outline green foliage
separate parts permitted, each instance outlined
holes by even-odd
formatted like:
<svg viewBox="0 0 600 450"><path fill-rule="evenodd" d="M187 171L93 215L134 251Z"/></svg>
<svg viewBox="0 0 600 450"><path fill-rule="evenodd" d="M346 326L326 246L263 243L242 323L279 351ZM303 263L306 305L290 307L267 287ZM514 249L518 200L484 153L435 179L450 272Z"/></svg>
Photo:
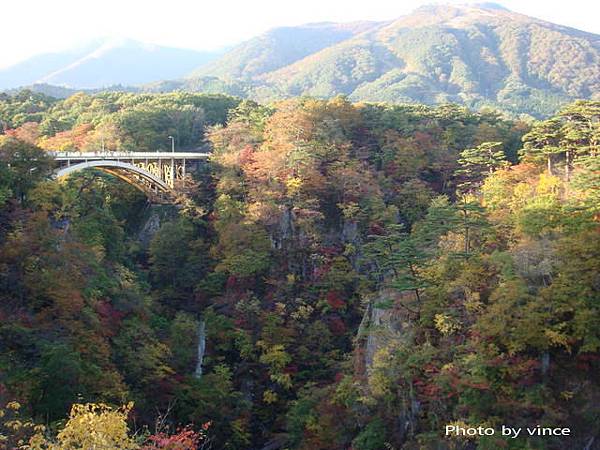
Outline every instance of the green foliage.
<svg viewBox="0 0 600 450"><path fill-rule="evenodd" d="M505 155L501 148L502 143L498 142L485 142L472 149L467 149L461 152L458 162L461 167L456 173L461 181L458 186L461 190L469 192L481 185L486 175L493 173L496 170L506 165Z"/></svg>
<svg viewBox="0 0 600 450"><path fill-rule="evenodd" d="M195 78L177 83L162 83L162 89L182 89L209 92L223 92L264 101L307 95L323 98L345 95L354 101L372 102L440 104L454 102L476 109L494 107L515 116L548 117L568 102L580 98L593 98L597 91L598 69L598 50L593 36L521 16L508 10L497 11L493 5L479 5L427 6L389 23L356 23L342 26L326 23L300 27L276 29L242 44L194 72Z"/></svg>
<svg viewBox="0 0 600 450"><path fill-rule="evenodd" d="M41 354L39 372L36 376L38 383L33 394L38 399L35 404L35 412L43 416L47 416L52 420L60 419L69 411L70 405L83 396L82 387L83 363L80 355L67 345L56 344L43 349Z"/></svg>
<svg viewBox="0 0 600 450"><path fill-rule="evenodd" d="M424 280L419 274L421 267L424 263L426 256L416 242L406 233L402 232L402 226L389 226L388 234L381 236L372 236L373 241L364 247L365 255L374 262L379 276L383 278L390 278L390 286L399 291L414 291L418 304L416 309L405 306L409 310L417 312L420 307L420 290L427 286Z"/></svg>
<svg viewBox="0 0 600 450"><path fill-rule="evenodd" d="M28 122L39 122L44 115L58 100L40 93L35 93L29 90L22 90L11 96L4 94L0 94L0 128L16 128Z"/></svg>
<svg viewBox="0 0 600 450"><path fill-rule="evenodd" d="M40 134L34 137L42 147L54 150L111 150L144 151L168 150L170 146L167 136L171 135L175 137L177 147L186 149L197 148L203 144L203 134L206 126L225 123L229 110L237 105L240 101L222 95L194 94L180 92L168 94L140 94L109 92L92 95L78 93L61 101L23 91L16 95L0 100L0 121L5 127L20 130L39 123L36 131ZM40 112L25 114L21 110Z"/></svg>
<svg viewBox="0 0 600 450"><path fill-rule="evenodd" d="M172 356L172 367L179 373L192 373L196 360L196 347L198 339L198 321L194 319L192 315L179 311L171 323L169 330L169 340L170 352Z"/></svg>
<svg viewBox="0 0 600 450"><path fill-rule="evenodd" d="M175 221L166 223L156 234L151 242L149 252L151 267L150 272L157 287L163 290L163 295L183 302L182 306L189 303L191 294L199 280L205 275L209 260L207 252L208 249L203 239L197 237L197 232L193 224L187 218L180 218Z"/></svg>
<svg viewBox="0 0 600 450"><path fill-rule="evenodd" d="M50 431L72 429L60 423L72 406L81 402L136 403L128 427L142 440L153 426L205 433L212 448L239 449L274 445L294 449L451 447L459 444L442 436L445 423L527 426L534 423L574 427L574 446L584 448L597 421L598 317L598 245L596 103L587 101L567 108L550 122L557 124L553 174L547 174L535 152L545 148L543 126L526 137L522 163L514 162L519 140L528 128L489 111L474 113L458 106L354 105L341 96L328 101L302 98L265 107L247 100L226 112L227 99L181 94L168 95L80 94L52 105L40 123L6 131L0 168L0 386L3 398L23 403L23 423L50 422ZM44 161L44 153L28 142L85 149L104 141L148 147L179 126L181 139L202 140L211 105L226 124L212 126L206 137L214 149L209 168L196 175L204 191L192 193L207 211L200 221L172 208L146 205L146 198L110 176L90 173L57 184L45 176L25 177L31 167ZM427 48L413 57L424 67L434 67L453 46L453 39L433 30L430 37L440 44L433 54ZM539 442L524 435L510 444L521 449L539 447ZM125 415L111 422L124 440L128 435ZM82 408L82 415L93 421L109 410ZM199 318L205 322L205 347L198 349ZM472 442L485 449L504 445L492 439ZM565 439L547 439L548 449L564 448ZM157 231L144 226L148 216L161 219ZM347 56L366 65L369 56L358 51ZM450 70L457 77L466 76L466 69L458 63ZM204 350L201 376L195 373L199 350ZM173 434L161 428L154 436ZM469 189L453 189L466 181Z"/></svg>
<svg viewBox="0 0 600 450"><path fill-rule="evenodd" d="M0 170L3 175L0 191L3 192L4 203L10 194L22 203L26 202L28 193L32 190L34 186L48 176L52 167L52 160L46 156L42 150L35 146L13 138L0 136Z"/></svg>
<svg viewBox="0 0 600 450"><path fill-rule="evenodd" d="M386 431L385 424L379 418L375 418L367 424L352 442L353 448L360 450L376 450L385 448L385 443Z"/></svg>

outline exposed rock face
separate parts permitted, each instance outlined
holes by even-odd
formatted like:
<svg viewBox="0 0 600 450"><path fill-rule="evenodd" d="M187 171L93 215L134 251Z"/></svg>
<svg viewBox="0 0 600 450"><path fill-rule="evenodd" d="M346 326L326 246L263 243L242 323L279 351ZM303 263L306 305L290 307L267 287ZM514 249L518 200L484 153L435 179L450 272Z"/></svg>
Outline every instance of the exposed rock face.
<svg viewBox="0 0 600 450"><path fill-rule="evenodd" d="M358 350L362 358L360 365L365 370L363 374L368 376L371 370L375 354L382 349L399 344L407 344L413 340L414 332L407 311L398 306L400 299L413 295L409 293L400 293L389 290L384 290L377 293L375 297L370 301L358 331Z"/></svg>
<svg viewBox="0 0 600 450"><path fill-rule="evenodd" d="M359 238L358 227L358 223L355 221L345 220L343 226L342 234L342 238L344 242L356 243Z"/></svg>
<svg viewBox="0 0 600 450"><path fill-rule="evenodd" d="M148 247L150 243L162 225L162 224L175 219L180 215L180 211L177 205L165 205L149 204L144 215L147 215L147 218L138 234L138 240L143 247Z"/></svg>
<svg viewBox="0 0 600 450"><path fill-rule="evenodd" d="M381 290L370 301L358 331L355 369L358 377L363 380L363 388L371 391L371 378L377 369L377 360L392 354L400 347L410 345L414 340L414 329L409 312L401 306L401 302L408 299L412 300L413 293L400 293L389 290ZM416 432L418 425L418 419L421 405L411 388L403 396L406 400L405 405L398 409L394 426L394 433L401 442L406 440L408 436Z"/></svg>
<svg viewBox="0 0 600 450"><path fill-rule="evenodd" d="M149 218L145 223L140 232L138 238L141 244L145 247L147 247L154 236L160 228L161 224L161 220L160 216L157 211L152 211Z"/></svg>
<svg viewBox="0 0 600 450"><path fill-rule="evenodd" d="M529 281L532 285L539 286L546 286L550 284L552 280L552 275L555 263L554 248L553 241L549 238L545 237L540 239L531 239L520 243L514 247L512 251L515 267L519 274Z"/></svg>
<svg viewBox="0 0 600 450"><path fill-rule="evenodd" d="M197 361L194 376L199 379L203 374L202 367L206 346L206 342L205 321L202 319L200 319L198 327L198 334L197 357Z"/></svg>

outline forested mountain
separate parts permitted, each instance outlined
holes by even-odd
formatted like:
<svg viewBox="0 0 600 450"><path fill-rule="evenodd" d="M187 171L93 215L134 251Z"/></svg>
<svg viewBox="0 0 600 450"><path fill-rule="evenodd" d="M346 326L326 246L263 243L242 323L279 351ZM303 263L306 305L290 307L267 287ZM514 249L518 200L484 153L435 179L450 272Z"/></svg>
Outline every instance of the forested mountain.
<svg viewBox="0 0 600 450"><path fill-rule="evenodd" d="M515 13L493 4L464 6L439 5L419 8L413 13L393 21L354 27L352 35L342 40L340 32L330 38L331 44L325 46L326 39L320 39L313 49L304 43L305 27L277 30L244 44L195 72L199 75L218 77L230 83L234 81L243 82L247 96L262 100L301 95L307 95L325 98L343 94L356 101L368 101L436 103L457 102L471 107L492 106L515 113L525 112L536 116L552 114L561 104L577 98L596 98L600 90L600 36L560 26ZM181 84L185 88L193 88L193 84L202 85L200 80ZM302 52L297 49L298 41L303 43Z"/></svg>
<svg viewBox="0 0 600 450"><path fill-rule="evenodd" d="M599 437L600 293L600 102L580 101L569 105L547 120L524 123L488 111L474 112L457 105L432 106L352 103L347 99L291 99L266 105L216 95L105 93L56 99L26 91L0 100L0 447L33 449L341 449L368 450L403 449L594 448ZM53 164L45 150L94 150L102 139L108 149L153 150L168 147L167 135L177 136L178 147L210 146L212 159L189 179L184 207L152 206L135 188L105 173L88 171L59 182L51 178ZM498 428L502 425L571 428L570 436L445 436L445 426Z"/></svg>
<svg viewBox="0 0 600 450"><path fill-rule="evenodd" d="M323 49L341 42L379 25L373 22L357 22L347 24L325 23L317 23L294 27L283 27L274 29L258 37L252 39L234 48L218 59L199 68L191 73L192 77L207 75L225 78L249 79L278 69L287 66Z"/></svg>
<svg viewBox="0 0 600 450"><path fill-rule="evenodd" d="M550 116L563 105L576 99L597 99L600 91L600 36L557 25L509 11L495 4L485 3L477 5L461 6L442 5L421 7L411 14L387 22L323 23L277 28L241 44L222 54L169 49L132 42L104 43L77 53L41 56L0 72L0 88L46 83L32 88L45 93L52 93L47 85L62 85L73 88L105 88L116 84L110 90L165 92L180 90L193 92L220 93L262 101L267 101L305 95L327 99L343 93L353 101L438 104L451 102L465 105L471 108L492 107L517 115L524 113L538 118Z"/></svg>
<svg viewBox="0 0 600 450"><path fill-rule="evenodd" d="M199 65L203 64L218 56L218 52L201 52L146 44L126 39L104 39L93 42L75 50L36 56L8 68L0 69L0 89L7 89L39 83L70 87L75 89L90 88L104 88L115 85L136 85L166 79L182 77Z"/></svg>

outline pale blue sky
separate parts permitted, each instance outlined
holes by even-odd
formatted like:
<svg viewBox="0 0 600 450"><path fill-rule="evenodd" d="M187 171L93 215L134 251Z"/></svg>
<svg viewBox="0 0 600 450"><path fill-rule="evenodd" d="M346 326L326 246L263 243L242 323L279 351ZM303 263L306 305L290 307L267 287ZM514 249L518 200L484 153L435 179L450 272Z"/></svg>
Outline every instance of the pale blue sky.
<svg viewBox="0 0 600 450"><path fill-rule="evenodd" d="M1 13L3 18L0 28L0 67L5 67L35 54L65 49L101 36L124 37L161 45L199 49L212 49L231 45L261 33L273 27L323 21L387 20L397 18L424 4L439 3L470 3L464 0L429 1L425 0L186 0L109 0L91 2L83 0L19 0L4 2ZM511 10L561 24L600 34L600 2L587 0L506 0L498 2Z"/></svg>

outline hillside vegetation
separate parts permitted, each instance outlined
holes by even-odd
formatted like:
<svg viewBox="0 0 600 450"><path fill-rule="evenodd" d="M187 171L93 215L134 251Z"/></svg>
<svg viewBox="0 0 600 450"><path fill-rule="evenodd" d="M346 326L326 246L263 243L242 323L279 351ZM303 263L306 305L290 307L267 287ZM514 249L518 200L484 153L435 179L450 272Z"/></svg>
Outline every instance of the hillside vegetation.
<svg viewBox="0 0 600 450"><path fill-rule="evenodd" d="M490 107L517 117L524 115L540 119L551 116L568 103L578 99L598 100L600 93L600 36L521 15L490 3L476 5L448 5L426 6L395 20L379 22L321 23L276 28L225 51L209 53L149 46L130 41L99 43L78 53L63 53L39 56L11 68L0 70L0 88L28 85L31 90L48 95L67 97L83 89L90 94L98 92L149 92L160 93L180 91L227 95L266 102L301 96L328 98L343 95L355 102L367 102L436 104L455 103L477 110Z"/></svg>
<svg viewBox="0 0 600 450"><path fill-rule="evenodd" d="M242 44L220 58L196 70L189 81L177 82L177 87L185 89L207 88L203 77L215 77L223 81L217 91L263 100L302 95L307 95L325 98L343 94L353 100L374 102L461 103L474 108L492 106L515 114L526 113L537 117L550 115L565 103L577 98L597 98L600 91L600 36L556 25L512 12L490 4L457 6L444 5L423 7L395 21L347 26L321 26L278 29ZM168 82L160 87L169 88Z"/></svg>
<svg viewBox="0 0 600 450"><path fill-rule="evenodd" d="M600 437L599 380L600 351L599 102L575 102L545 121L528 124L457 106L354 104L345 99L293 99L266 105L220 97L185 94L80 94L61 101L25 92L20 96L0 99L0 118L5 127L0 147L0 447L37 449L94 448L125 449L411 449L584 448ZM164 138L175 131L192 149L208 141L213 153L209 164L197 172L188 194L195 206L181 209L151 206L139 191L111 176L92 170L59 182L50 178L53 164L43 149L94 150L102 137L108 149L150 150L169 143ZM572 435L462 438L444 436L445 425L570 427Z"/></svg>

